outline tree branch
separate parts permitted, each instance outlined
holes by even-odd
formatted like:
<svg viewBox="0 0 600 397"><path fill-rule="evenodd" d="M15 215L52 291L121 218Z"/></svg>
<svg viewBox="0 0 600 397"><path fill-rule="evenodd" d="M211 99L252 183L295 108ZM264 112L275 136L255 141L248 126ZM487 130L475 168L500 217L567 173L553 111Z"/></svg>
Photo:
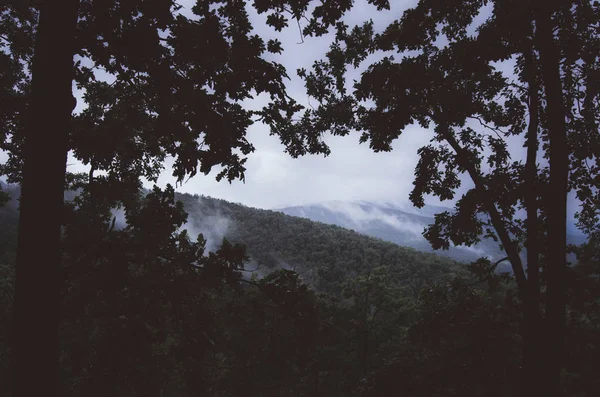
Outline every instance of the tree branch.
<svg viewBox="0 0 600 397"><path fill-rule="evenodd" d="M468 117L477 120L483 127L492 131L498 136L498 138L504 141L504 138L499 134L502 134L505 138L508 134L507 133L498 128L496 128L492 127L485 123L483 121L480 117L476 116L470 116Z"/></svg>
<svg viewBox="0 0 600 397"><path fill-rule="evenodd" d="M112 232L115 226L116 221L116 217L113 217L111 225L108 231L108 233Z"/></svg>
<svg viewBox="0 0 600 397"><path fill-rule="evenodd" d="M300 23L300 19L296 19L297 23L298 26L301 39L301 42L297 43L298 44L303 44L304 42L304 38L301 27Z"/></svg>
<svg viewBox="0 0 600 397"><path fill-rule="evenodd" d="M246 280L242 278L241 280L240 278L240 281L251 285L255 286L260 289L262 287L259 284L250 280Z"/></svg>
<svg viewBox="0 0 600 397"><path fill-rule="evenodd" d="M503 222L502 217L495 205L494 200L487 190L481 174L477 171L473 164L468 160L469 154L467 150L460 146L451 131L447 123L443 122L438 125L441 128L443 137L447 141L457 154L457 160L468 172L476 188L483 197L485 210L489 213L492 224L498 235L503 245L511 264L520 292L524 293L527 286L527 283L522 262L519 255L516 245L510 236Z"/></svg>
<svg viewBox="0 0 600 397"><path fill-rule="evenodd" d="M508 257L505 257L495 262L491 267L489 272L481 279L473 283L465 285L468 287L472 287L476 285L486 281L494 272L500 263L509 259Z"/></svg>
<svg viewBox="0 0 600 397"><path fill-rule="evenodd" d="M248 270L244 268L240 269L240 271L244 272L253 273L257 271L261 268L261 266L259 263L256 268L252 270Z"/></svg>

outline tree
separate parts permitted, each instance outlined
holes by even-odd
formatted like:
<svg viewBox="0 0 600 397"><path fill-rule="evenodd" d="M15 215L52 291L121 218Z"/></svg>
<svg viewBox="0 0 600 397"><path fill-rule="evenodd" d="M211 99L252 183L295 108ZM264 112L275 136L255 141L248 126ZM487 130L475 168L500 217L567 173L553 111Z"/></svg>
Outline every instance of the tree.
<svg viewBox="0 0 600 397"><path fill-rule="evenodd" d="M246 259L243 246L225 241L219 250L205 254L205 240L200 236L194 242L182 227L187 218L182 203L176 200L173 188L169 186L162 191L156 187L146 194L132 193L126 214L127 224L116 226L109 210L115 206L108 194L99 194L97 187L110 190L110 185L95 186L94 195L90 194L89 185L84 181L80 194L68 203L66 224L64 229L62 263L66 281L62 284L61 353L62 395L89 395L124 394L136 396L204 394L212 379L207 375L205 357L214 352L215 339L219 344L220 352L224 350L217 335L228 330L219 319L226 314L223 303L238 299L240 271Z"/></svg>
<svg viewBox="0 0 600 397"><path fill-rule="evenodd" d="M320 106L305 111L300 120L285 127L291 135L303 137L293 147L292 155L302 155L308 148L319 147L328 152L321 136L327 132L344 136L355 130L362 132L360 142L367 142L374 151L391 151L391 143L412 123L434 127L433 143L422 148L410 199L418 207L424 206L424 196L432 194L443 200L453 199L467 177L471 186L456 202L455 211L437 215L435 223L424 233L435 248L447 248L450 243L471 245L485 236L499 240L511 264L523 307L523 395L539 394L556 395L559 389L565 305L566 261L566 206L568 192L575 191L581 201L580 222L584 228L598 218L598 164L590 166L587 161L598 158L599 93L594 78L598 69L598 35L595 31L600 15L598 2L552 2L499 0L492 2L491 14L478 27L474 20L487 2L471 0L442 1L423 0L377 35L372 21L351 29L341 21L336 24L336 37L325 60L315 62L311 71L299 70L298 74L305 79L308 94L318 100ZM368 56L381 52L381 60L369 64L350 92L345 79L349 67L363 66ZM528 151L524 159L514 159L508 142L519 138ZM503 75L497 66L499 61L516 61L514 77ZM527 260L523 262L520 251L527 248Z"/></svg>
<svg viewBox="0 0 600 397"><path fill-rule="evenodd" d="M26 128L27 133L23 149L23 180L21 194L14 308L13 363L13 396L35 395L38 390L55 391L57 387L58 371L58 349L60 238L66 165L68 136L70 129L70 115L74 107L71 91L73 67L72 63L78 0L68 0L60 8L46 1L40 5L34 55L32 64L31 101ZM38 375L35 383L29 377L32 372Z"/></svg>
<svg viewBox="0 0 600 397"><path fill-rule="evenodd" d="M367 274L359 276L344 283L343 297L347 299L352 299L353 309L356 314L355 324L357 345L356 351L362 377L368 373L371 357L377 353L379 347L376 338L381 318L394 312L398 313L403 309L401 300L402 292L394 282L386 267L376 267Z"/></svg>
<svg viewBox="0 0 600 397"><path fill-rule="evenodd" d="M174 174L180 182L199 171L208 174L214 166L222 167L216 179L243 179L245 158L254 148L245 137L246 129L258 118L270 125L280 124L300 107L285 92L284 80L287 76L283 66L263 59L265 51L281 53L281 44L274 39L267 42L253 33L243 1L198 1L188 14L173 0L108 1L70 0L59 7L47 0L27 2L13 1L3 2L0 24L5 27L1 60L7 67L2 69L2 99L8 100L0 115L2 125L1 148L9 152L9 160L0 170L12 181L22 183L15 300L14 347L14 396L34 395L34 388L53 395L56 389L58 348L60 242L67 153L71 149L80 161L90 166L89 182L95 182L98 170L106 172L108 180L130 186L142 176L155 181L167 154L175 157ZM268 23L280 31L287 23L278 4L255 2L258 12L271 12ZM250 111L243 108L239 101L263 93L269 94L271 101L262 111ZM72 119L73 103L72 82L83 90L87 108ZM328 24L329 14L325 11L311 20L315 27ZM302 3L294 12L296 20L307 5ZM40 376L35 383L28 380L32 371Z"/></svg>
<svg viewBox="0 0 600 397"><path fill-rule="evenodd" d="M500 239L513 268L524 310L524 391L549 394L557 391L564 309L565 233L566 192L573 189L582 203L580 227L592 231L598 219L598 164L588 165L598 157L598 43L596 27L600 13L597 2L494 1L491 16L471 35L471 28L485 0L423 0L379 35L370 22L351 30L339 20L353 2L323 2L312 9L302 34L322 35L335 24L336 38L326 60L317 62L312 72L300 71L310 95L320 100L319 108L307 110L298 122L292 118L302 108L285 93L283 66L264 60L265 51L281 53L281 43L252 35L244 2L232 0L224 2L198 1L191 10L183 10L175 1L71 1L65 12L47 2L4 2L0 22L3 29L1 100L9 105L0 109L1 149L9 151L9 160L0 171L23 184L16 295L15 379L27 379L25 363L38 363L39 382L15 383L15 395L28 395L36 385L53 395L56 380L57 275L60 263L60 232L67 149L91 168L88 177L92 209L99 203L102 194L111 194L132 212L136 202L126 192L138 186L140 176L154 181L167 155L175 158L174 174L180 182L199 171L208 174L213 167L222 167L217 178L243 178L245 157L254 149L245 137L246 128L257 119L267 123L293 156L330 152L321 137L326 131L345 136L353 129L363 132L361 139L377 151L390 150L392 141L411 123L436 126L434 142L421 150L412 199L419 206L427 193L452 200L466 175L474 186L457 201L456 212L440 214L426 234L435 247L476 242L484 234ZM310 0L298 1L257 1L252 4L259 13L268 13L267 23L279 31L289 23L288 15L299 22L309 12ZM348 65L357 66L376 50L403 54L400 62L390 55L370 65L350 94L344 79ZM269 95L272 102L259 111L244 110L239 101L262 93ZM72 80L85 92L86 109L72 119ZM524 162L511 159L507 138L526 141L529 152ZM516 79L512 80L498 72L495 62L516 59ZM370 0L380 10L390 7L388 0ZM527 247L527 266L522 262L519 250ZM34 298L43 291L42 305ZM112 188L99 194L107 182ZM43 262L33 256L43 252Z"/></svg>

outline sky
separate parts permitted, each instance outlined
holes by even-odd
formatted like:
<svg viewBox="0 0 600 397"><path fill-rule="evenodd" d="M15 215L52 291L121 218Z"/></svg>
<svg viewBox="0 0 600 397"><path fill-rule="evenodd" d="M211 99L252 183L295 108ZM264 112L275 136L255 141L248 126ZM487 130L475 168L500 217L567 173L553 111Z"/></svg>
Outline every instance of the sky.
<svg viewBox="0 0 600 397"><path fill-rule="evenodd" d="M337 200L348 201L363 200L406 205L414 177L414 170L418 160L417 150L428 143L434 133L417 125L408 127L392 145L393 151L385 153L375 153L365 144L358 144L359 135L355 133L345 137L326 136L325 140L331 148L329 157L310 155L294 159L284 152L284 148L277 137L270 136L268 127L258 122L249 128L247 137L257 150L248 156L245 182L239 181L215 181L218 168L208 175L198 174L176 189L181 192L211 196L254 207L272 209ZM310 104L302 82L294 72L299 68L310 69L314 61L323 58L332 40L332 35L316 38L307 37L302 44L297 24L293 20L289 27L278 33L264 23L267 16L257 14L248 2L248 9L255 32L265 39L276 38L283 43L284 52L280 55L269 53L268 58L283 64L287 69L291 79L287 84L288 92L303 105ZM401 16L404 10L415 5L418 0L393 0L391 11L379 12L364 0L358 0L354 7L343 19L351 27L373 18L376 32L381 30L391 22ZM165 169L157 183L161 188L169 183L175 186L175 179L171 174L172 159L166 159ZM70 155L67 169L72 172L86 171L85 167ZM512 144L511 148L518 158L525 153L521 144ZM194 0L182 0L183 14L189 13ZM260 97L254 101L246 101L245 105L256 108L265 99ZM511 73L512 65L507 64L498 66L506 73ZM476 21L481 22L487 17L485 8ZM425 201L430 204L440 205L437 199L432 197ZM464 191L471 186L465 178ZM358 79L359 70L350 76ZM0 152L0 163L6 156ZM441 205L451 206L451 202L443 202ZM79 107L83 101L77 101Z"/></svg>
<svg viewBox="0 0 600 397"><path fill-rule="evenodd" d="M414 170L418 160L417 150L428 143L433 135L431 131L415 126L409 127L393 144L393 151L388 153L375 153L365 144L359 144L359 134L355 133L345 137L326 136L325 140L330 147L331 153L328 157L309 155L294 160L286 153L278 137L270 136L268 127L258 122L249 128L247 135L249 140L257 149L247 157L245 181L216 181L217 167L208 175L199 174L177 187L177 191L214 197L254 207L271 209L336 200L363 200L393 203L406 203L412 186ZM283 54L268 54L268 59L276 61L285 66L291 79L287 84L288 93L303 105L308 106L309 102L302 80L296 76L296 69L301 68L310 69L314 61L324 57L333 38L332 34L317 38L305 37L303 44L296 22L292 21L289 27L279 33L265 24L266 15L258 15L248 2L248 10L255 33L267 40L275 38L282 42ZM363 0L358 0L354 7L343 19L350 27L373 18L376 29L382 29L395 19L399 18L404 10L416 4L418 0L393 0L390 12L377 12L376 8ZM171 169L174 159L168 158L163 172L157 183L161 187L176 184ZM82 172L88 169L70 154L67 164L69 172ZM192 16L191 10L194 0L182 0L182 13ZM256 108L265 103L265 97L254 100L246 100L245 106ZM79 100L75 112L81 110L83 101ZM75 96L79 99L83 93L74 89ZM0 152L0 163L6 159L6 155ZM350 77L359 78L359 69ZM438 200L432 199L431 203L438 204ZM152 187L148 181L145 186Z"/></svg>
<svg viewBox="0 0 600 397"><path fill-rule="evenodd" d="M388 153L375 153L365 144L358 144L359 137L357 133L344 137L326 136L325 140L331 148L329 157L310 155L295 159L286 154L278 137L270 136L268 127L258 122L248 128L247 137L257 150L248 156L246 176L245 181L216 181L217 167L208 175L198 174L182 185L177 186L177 191L214 197L254 207L270 209L336 200L363 200L393 203L406 203L412 186L414 170L418 160L417 150L428 143L433 133L418 126L410 127L393 143L393 151ZM282 42L283 54L268 54L269 59L285 65L291 80L287 83L288 93L305 106L310 105L302 80L296 76L296 69L303 68L310 69L314 61L323 58L333 38L332 34L317 38L305 37L303 44L296 22L292 21L289 27L279 33L265 24L266 15L258 15L248 2L248 9L255 32L265 39L275 38ZM354 7L343 19L350 27L373 18L376 29L382 29L395 19L399 18L404 10L417 4L417 0L393 0L390 12L379 12L364 0L358 0ZM171 174L172 159L167 158L163 172L157 183L161 188L169 183L175 187L175 179ZM77 161L70 153L67 164L69 172L86 172L89 168ZM190 10L195 0L181 0L182 13L192 15ZM266 101L260 97L253 101L246 101L245 105L256 108ZM74 87L74 93L78 100L76 112L82 108L81 92ZM0 152L0 162L5 161L7 154ZM359 78L358 70L352 77ZM431 203L438 204L438 200L432 199ZM153 184L145 183L149 188Z"/></svg>
<svg viewBox="0 0 600 397"><path fill-rule="evenodd" d="M344 137L325 137L332 153L327 157L310 155L295 159L286 154L278 137L270 136L268 127L256 122L248 131L248 138L257 150L248 157L245 182L235 181L230 184L226 181L215 182L216 170L207 176L197 175L182 186L178 187L178 191L212 196L258 208L276 208L335 200L362 200L396 202L405 202L412 187L414 169L418 160L417 149L428 143L432 135L430 131L415 126L408 129L393 145L394 149L391 153L373 153L366 144L358 144L358 134ZM284 50L282 55L270 55L270 59L280 62L286 67L291 78L287 85L288 91L300 104L309 105L303 84L294 72L299 68L310 69L315 60L323 58L332 39L332 35L320 38L305 37L303 44L296 22L292 22L289 27L281 32L276 32L265 24L265 15L258 15L248 6L255 32L266 39L276 38L282 42ZM383 27L401 15L402 11L417 2L395 0L391 12L380 13L365 1L358 1L353 9L344 19L350 27L372 18L378 27ZM167 170L158 181L159 187L176 181ZM189 2L183 1L184 7L189 7Z"/></svg>

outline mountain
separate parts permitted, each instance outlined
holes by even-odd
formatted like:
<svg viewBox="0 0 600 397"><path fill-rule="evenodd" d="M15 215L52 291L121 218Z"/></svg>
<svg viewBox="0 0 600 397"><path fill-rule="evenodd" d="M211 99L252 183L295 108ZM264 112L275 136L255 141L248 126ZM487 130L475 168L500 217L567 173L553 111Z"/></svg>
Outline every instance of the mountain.
<svg viewBox="0 0 600 397"><path fill-rule="evenodd" d="M310 205L281 208L277 210L288 215L300 217L324 223L333 224L404 246L412 247L420 251L430 252L449 257L456 260L468 262L485 255L492 259L500 259L502 255L497 243L490 240L485 240L472 247L452 247L448 250L442 250L434 251L427 240L422 235L425 227L433 223L435 214L445 211L453 211L449 208L436 206L426 206L422 209L409 206L399 206L362 201L345 202L340 200Z"/></svg>
<svg viewBox="0 0 600 397"><path fill-rule="evenodd" d="M424 252L431 252L463 262L469 262L477 259L482 256L486 256L492 260L498 260L506 255L499 249L499 244L489 239L484 240L480 243L471 247L458 246L452 247L448 250L433 250L428 242L422 235L425 228L434 222L435 214L447 211L452 212L452 208L428 205L421 209L408 205L383 204L364 201L332 201L316 204L281 208L277 210L288 215L304 218L319 222L336 225L403 246L411 247ZM584 243L587 239L576 227L574 222L568 222L568 242L577 245ZM499 266L498 271L511 271L508 263L504 263ZM575 262L575 257L571 255L569 259Z"/></svg>
<svg viewBox="0 0 600 397"><path fill-rule="evenodd" d="M467 275L465 267L448 258L423 252L368 236L338 226L287 215L281 212L247 207L242 205L208 197L176 193L176 199L181 200L188 215L187 223L183 226L193 240L201 232L207 241L207 251L217 251L225 237L232 242L246 244L249 259L248 270L245 274L248 279L253 272L262 277L278 268L292 269L299 273L304 280L319 291L339 295L346 281L381 266L388 267L390 277L416 296L422 287L444 280L448 280L455 275ZM3 186L4 190L10 193L12 199L0 209L0 262L13 263L16 246L16 234L18 219L18 186ZM123 210L117 210L112 212L116 219L116 230L126 226Z"/></svg>
<svg viewBox="0 0 600 397"><path fill-rule="evenodd" d="M209 197L177 193L177 199L183 202L189 217L185 227L192 236L202 233L207 240L207 249L216 250L224 237L231 241L245 244L251 261L248 268L259 268L259 276L277 268L294 269L317 290L339 293L345 280L353 278L379 266L389 266L390 276L416 294L426 284L449 278L456 274L465 274L465 268L449 258L419 251L410 247L405 247L331 224L334 218L330 218L328 223L288 215L278 211L252 208Z"/></svg>
<svg viewBox="0 0 600 397"><path fill-rule="evenodd" d="M453 210L439 206L426 206L420 210L414 207L361 201L349 202L339 201L269 210L252 208L209 197L177 193L177 198L182 201L189 215L186 227L194 239L201 232L207 240L207 251L217 251L224 237L247 245L253 265L260 266L259 275L276 267L293 268L302 273L313 285L322 284L329 280L339 287L341 281L335 279L349 270L348 278L363 271L362 267L372 267L384 264L405 262L417 267L421 263L432 263L448 265L454 261L469 262L483 256L498 260L503 256L495 242L487 240L473 247L452 247L446 251L434 251L422 235L424 228L433 222L435 213ZM13 197L0 211L0 257L14 257L16 234L18 186L2 184L3 189ZM570 223L569 242L582 243L586 238ZM115 210L117 228L125 227L125 218L122 210ZM503 262L498 271L510 271L509 265ZM65 198L70 200L74 194L66 192Z"/></svg>

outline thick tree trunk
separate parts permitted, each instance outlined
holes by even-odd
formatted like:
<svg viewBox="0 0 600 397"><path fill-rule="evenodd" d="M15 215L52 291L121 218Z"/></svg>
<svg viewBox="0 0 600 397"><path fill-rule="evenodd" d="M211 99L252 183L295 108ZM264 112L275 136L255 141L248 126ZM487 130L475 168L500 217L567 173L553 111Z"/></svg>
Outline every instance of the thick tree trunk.
<svg viewBox="0 0 600 397"><path fill-rule="evenodd" d="M539 302L529 295L523 302L523 318L521 326L523 342L522 345L522 374L520 396L525 397L547 395L540 391L544 390L546 380L543 366L544 362L544 350L542 340L543 329L541 320Z"/></svg>
<svg viewBox="0 0 600 397"><path fill-rule="evenodd" d="M547 285L546 300L546 315L543 333L544 343L544 381L541 395L552 396L560 395L560 376L565 320L565 289L564 285L566 266L566 211L568 187L568 151L566 135L565 114L560 69L559 56L554 39L551 4L540 1L536 14L536 38L542 66L542 79L546 94L548 122L550 179L547 200L548 247L545 272Z"/></svg>
<svg viewBox="0 0 600 397"><path fill-rule="evenodd" d="M58 364L59 352L58 335L60 291L60 242L67 153L67 142L73 107L72 87L73 73L73 41L77 20L78 0L65 0L59 3L48 1L41 1L32 72L32 99L27 130L21 197L17 255L12 359L13 371L13 397L29 397L39 395L58 395Z"/></svg>
<svg viewBox="0 0 600 397"><path fill-rule="evenodd" d="M539 246L538 239L539 229L538 224L537 179L538 174L537 163L539 116L539 101L537 75L533 55L533 48L530 48L525 56L526 58L526 72L529 86L528 90L529 102L529 124L527 134L527 152L525 177L526 187L524 198L526 209L526 222L527 234L526 238L527 256L527 276L529 291L528 295L532 300L532 304L539 318L540 304L539 256Z"/></svg>

